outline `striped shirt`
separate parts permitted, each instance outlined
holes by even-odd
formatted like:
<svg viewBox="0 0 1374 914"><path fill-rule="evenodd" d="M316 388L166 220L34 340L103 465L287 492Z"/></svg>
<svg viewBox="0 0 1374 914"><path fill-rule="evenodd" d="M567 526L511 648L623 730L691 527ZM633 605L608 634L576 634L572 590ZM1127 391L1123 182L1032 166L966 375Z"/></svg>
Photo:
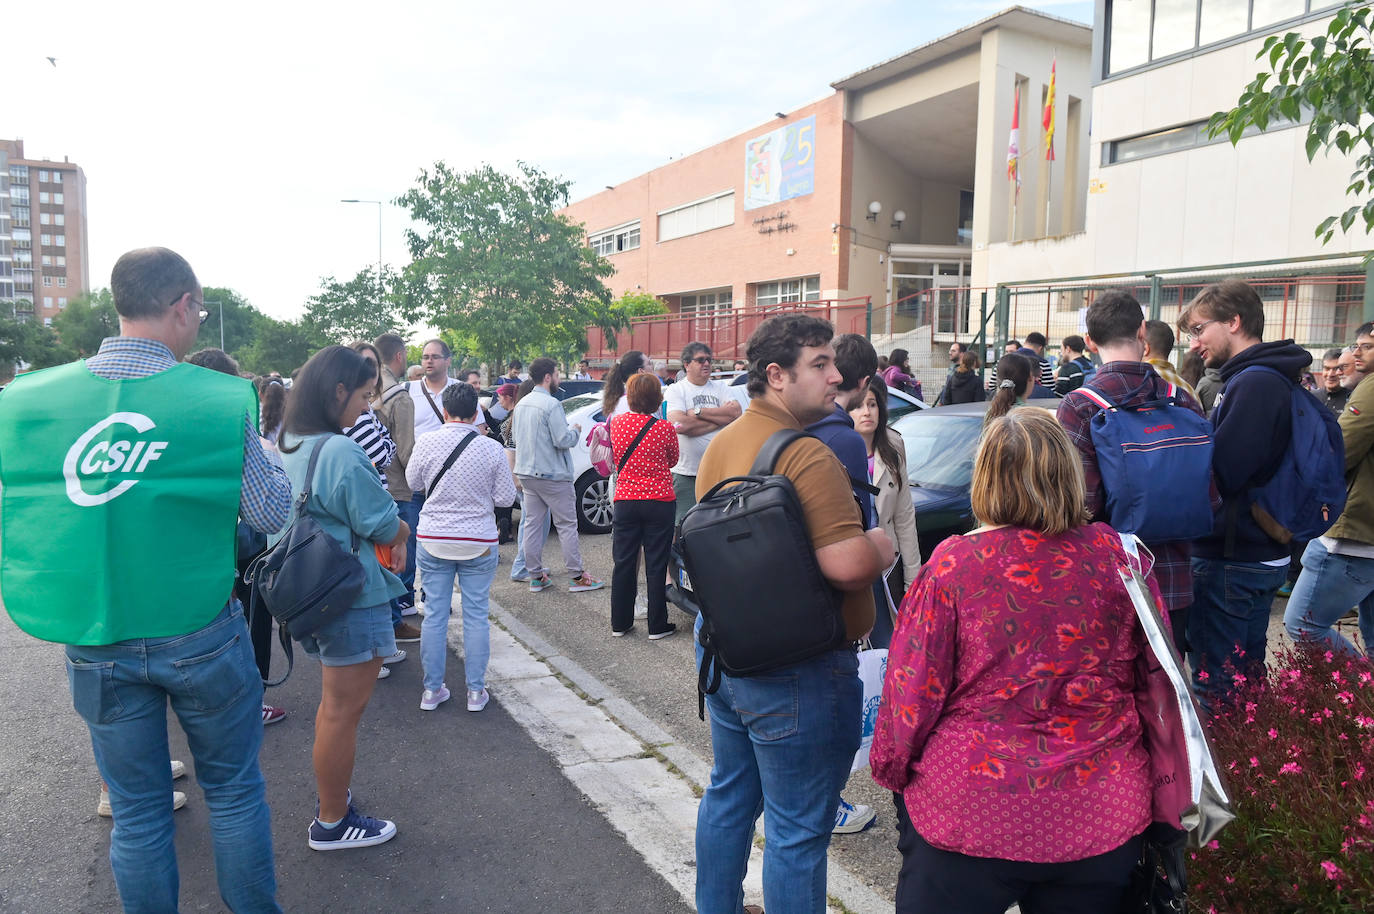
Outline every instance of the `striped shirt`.
<svg viewBox="0 0 1374 914"><path fill-rule="evenodd" d="M359 444L377 470L382 481L385 486L385 469L392 461L396 452L396 446L387 429L377 418L375 412L369 407L359 417L358 421L351 427L344 430L344 434Z"/></svg>
<svg viewBox="0 0 1374 914"><path fill-rule="evenodd" d="M255 530L269 534L282 530L289 518L292 501L289 481L284 471L272 463L264 452L252 417L245 413L244 456L240 502L240 516ZM174 367L177 362L170 349L159 341L129 337L104 338L97 354L86 360L86 367L94 374L108 380L121 380L148 376Z"/></svg>

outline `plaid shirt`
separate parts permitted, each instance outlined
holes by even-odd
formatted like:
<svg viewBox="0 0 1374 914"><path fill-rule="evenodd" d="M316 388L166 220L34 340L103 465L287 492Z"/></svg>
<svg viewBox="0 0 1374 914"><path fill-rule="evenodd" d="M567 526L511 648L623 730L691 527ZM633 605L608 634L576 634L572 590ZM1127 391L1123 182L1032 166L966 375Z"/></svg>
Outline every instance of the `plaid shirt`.
<svg viewBox="0 0 1374 914"><path fill-rule="evenodd" d="M1070 393L1059 404L1057 417L1080 454L1083 467L1088 508L1094 521L1105 521L1105 493L1090 432L1090 421L1101 409L1088 398ZM1100 366L1088 386L1118 406L1135 406L1165 396L1168 383L1148 363L1113 361ZM1193 603L1193 588L1190 564L1191 544L1188 540L1146 544L1155 557L1154 573L1168 610L1179 610ZM1179 388L1176 395L1178 404L1205 416L1199 402L1185 389ZM1213 479L1210 488L1211 505L1214 512L1220 509L1221 499Z"/></svg>
<svg viewBox="0 0 1374 914"><path fill-rule="evenodd" d="M272 464L264 453L252 417L245 414L244 455L240 508L241 518L260 533L275 533L285 526L290 515L291 501L290 483L283 469ZM110 380L118 380L148 376L174 367L177 363L170 349L159 341L128 337L111 337L103 341L97 354L86 361L87 368L95 375Z"/></svg>

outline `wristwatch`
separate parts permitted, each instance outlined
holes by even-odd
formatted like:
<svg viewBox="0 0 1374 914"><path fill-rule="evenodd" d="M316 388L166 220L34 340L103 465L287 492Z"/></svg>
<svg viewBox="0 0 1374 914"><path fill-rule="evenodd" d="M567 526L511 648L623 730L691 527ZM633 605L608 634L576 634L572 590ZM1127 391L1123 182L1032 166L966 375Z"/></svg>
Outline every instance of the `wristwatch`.
<svg viewBox="0 0 1374 914"><path fill-rule="evenodd" d="M696 406L693 410L693 415L698 418L701 416L702 408L701 406Z"/></svg>

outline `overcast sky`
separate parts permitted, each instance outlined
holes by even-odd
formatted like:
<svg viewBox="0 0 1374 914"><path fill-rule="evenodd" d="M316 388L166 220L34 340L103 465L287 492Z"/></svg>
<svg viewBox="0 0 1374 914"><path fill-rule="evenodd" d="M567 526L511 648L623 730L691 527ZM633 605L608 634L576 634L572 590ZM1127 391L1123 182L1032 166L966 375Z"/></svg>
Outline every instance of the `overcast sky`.
<svg viewBox="0 0 1374 914"><path fill-rule="evenodd" d="M404 212L388 203L412 185L420 169L442 159L458 170L487 162L507 171L520 159L572 180L575 200L830 94L829 83L991 15L1011 4L978 0L794 0L766 5L694 0L675 4L590 2L424 2L417 0L201 4L78 0L56 6L18 4L5 12L6 47L0 58L0 137L24 139L28 158L72 159L87 174L92 288L106 286L113 260L130 247L166 244L187 256L204 285L231 286L266 313L295 318L326 274L346 278L377 262L377 206L339 203L340 198L382 199L383 260L405 263ZM1091 23L1092 3L1043 0L1023 4L1062 17Z"/></svg>

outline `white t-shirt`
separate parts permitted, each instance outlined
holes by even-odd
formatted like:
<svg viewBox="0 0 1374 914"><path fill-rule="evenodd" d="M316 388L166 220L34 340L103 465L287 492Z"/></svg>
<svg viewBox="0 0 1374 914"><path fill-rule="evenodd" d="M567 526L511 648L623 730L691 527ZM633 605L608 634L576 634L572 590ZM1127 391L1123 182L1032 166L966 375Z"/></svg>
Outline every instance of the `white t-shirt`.
<svg viewBox="0 0 1374 914"><path fill-rule="evenodd" d="M426 381L422 378L415 381L407 382L407 387L414 403L415 438L425 433L439 429L443 424L442 419L435 412L426 396L427 391L433 399L434 406L442 415L442 391L436 395L424 388ZM448 378L444 390L460 382L453 378Z"/></svg>
<svg viewBox="0 0 1374 914"><path fill-rule="evenodd" d="M684 379L668 387L665 392L665 401L667 412L681 411L690 416L695 407L709 408L718 407L732 400L724 383L716 380L708 381L705 385L697 386ZM710 442L719 428L703 435L693 437L678 433L680 461L671 469L673 473L688 476L697 476L699 464Z"/></svg>

